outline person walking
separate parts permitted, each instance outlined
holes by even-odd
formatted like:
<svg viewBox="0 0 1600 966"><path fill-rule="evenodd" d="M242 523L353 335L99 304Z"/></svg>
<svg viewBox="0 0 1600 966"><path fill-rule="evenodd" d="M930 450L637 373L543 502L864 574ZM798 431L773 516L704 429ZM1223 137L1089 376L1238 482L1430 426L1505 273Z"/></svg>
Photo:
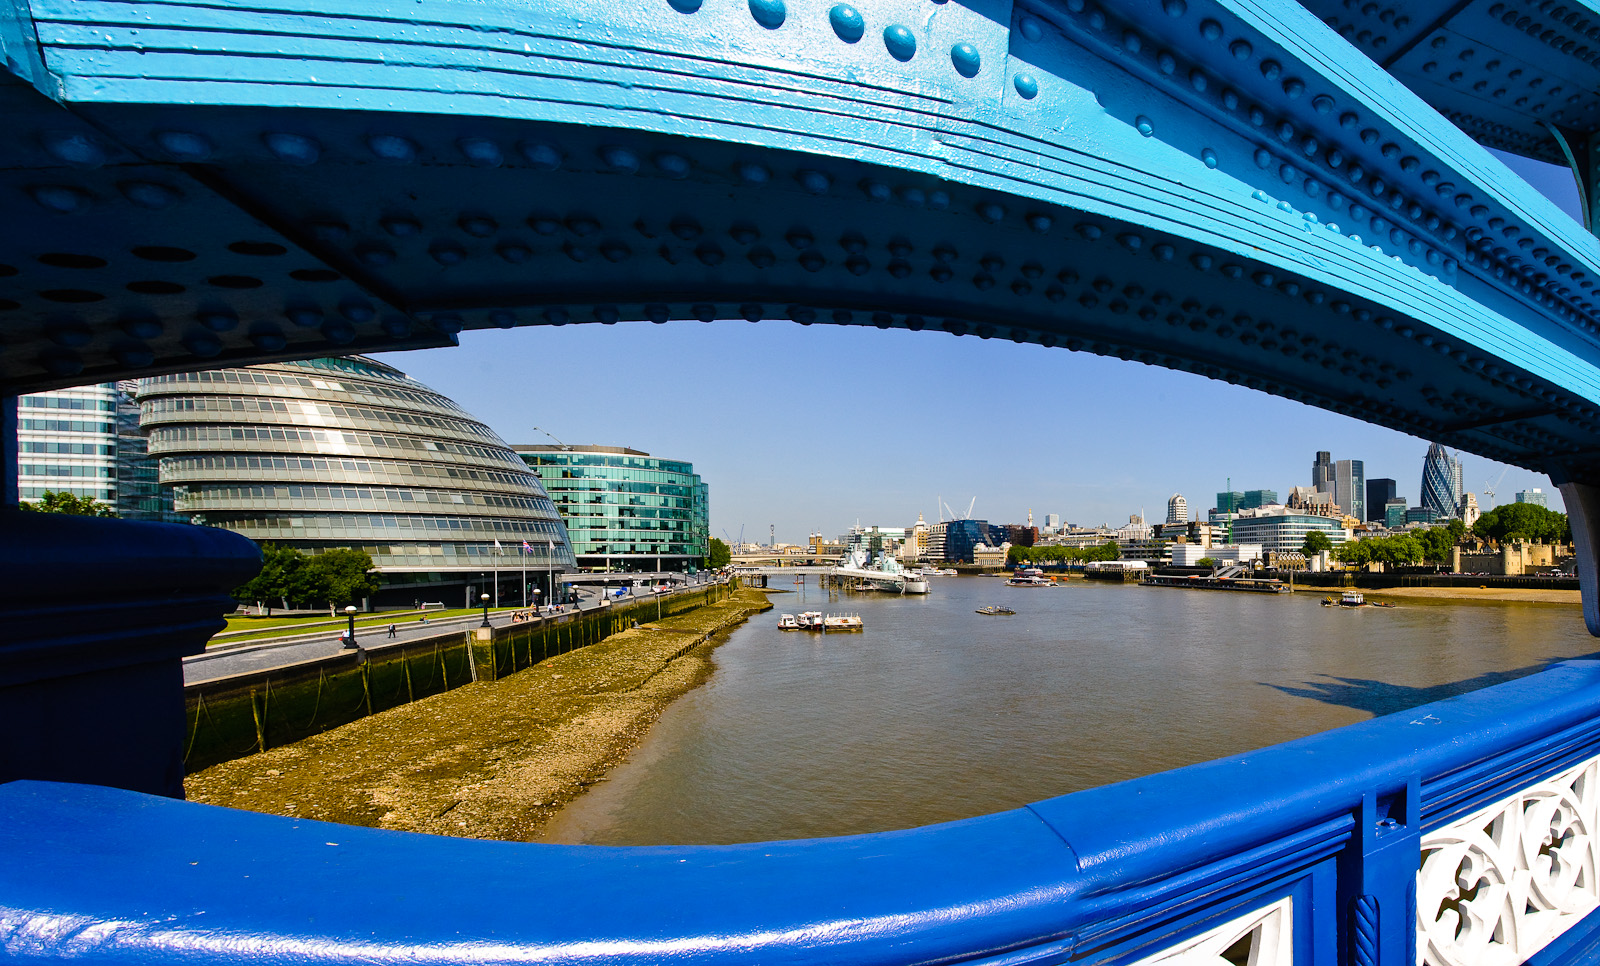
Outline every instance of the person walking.
<svg viewBox="0 0 1600 966"><path fill-rule="evenodd" d="M388 638L392 639L397 637L396 624L391 623L388 627Z"/></svg>

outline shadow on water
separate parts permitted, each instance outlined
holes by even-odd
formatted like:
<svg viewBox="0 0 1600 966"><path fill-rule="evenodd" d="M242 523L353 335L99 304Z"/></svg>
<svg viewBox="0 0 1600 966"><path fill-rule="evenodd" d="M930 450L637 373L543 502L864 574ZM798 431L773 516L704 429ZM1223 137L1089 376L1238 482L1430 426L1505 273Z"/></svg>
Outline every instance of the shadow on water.
<svg viewBox="0 0 1600 966"><path fill-rule="evenodd" d="M1369 679L1322 675L1325 680L1305 681L1298 687L1257 682L1289 695L1357 709L1379 716L1407 710L1423 705L1517 679L1546 670L1556 664L1575 659L1568 657L1544 658L1537 664L1500 671L1488 672L1460 680L1427 687L1413 687Z"/></svg>

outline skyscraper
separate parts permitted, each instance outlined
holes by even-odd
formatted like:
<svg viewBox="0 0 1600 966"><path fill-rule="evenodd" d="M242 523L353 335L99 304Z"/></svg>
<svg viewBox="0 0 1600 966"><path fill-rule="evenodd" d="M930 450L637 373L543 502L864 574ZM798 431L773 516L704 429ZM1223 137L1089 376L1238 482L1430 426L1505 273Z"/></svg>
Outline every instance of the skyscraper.
<svg viewBox="0 0 1600 966"><path fill-rule="evenodd" d="M1330 451L1318 451L1313 464L1311 485L1314 489L1328 493L1334 492L1334 484L1333 479L1334 467Z"/></svg>
<svg viewBox="0 0 1600 966"><path fill-rule="evenodd" d="M1168 502L1168 510L1165 524L1184 524L1188 522L1188 513L1186 500L1182 495L1174 493Z"/></svg>
<svg viewBox="0 0 1600 966"><path fill-rule="evenodd" d="M1421 508L1435 513L1437 519L1451 519L1457 514L1463 489L1461 463L1449 454L1442 444L1436 443L1430 445L1424 460L1421 484Z"/></svg>
<svg viewBox="0 0 1600 966"><path fill-rule="evenodd" d="M1527 490L1517 491L1514 502L1531 504L1543 507L1548 507L1547 495L1539 488L1532 488Z"/></svg>
<svg viewBox="0 0 1600 966"><path fill-rule="evenodd" d="M1365 502L1366 512L1363 519L1369 521L1385 521L1386 504L1397 496L1397 485L1395 479L1385 478L1367 479L1366 484Z"/></svg>
<svg viewBox="0 0 1600 966"><path fill-rule="evenodd" d="M1364 460L1339 460L1334 465L1334 501L1347 514L1359 520L1365 520L1366 497L1365 492Z"/></svg>

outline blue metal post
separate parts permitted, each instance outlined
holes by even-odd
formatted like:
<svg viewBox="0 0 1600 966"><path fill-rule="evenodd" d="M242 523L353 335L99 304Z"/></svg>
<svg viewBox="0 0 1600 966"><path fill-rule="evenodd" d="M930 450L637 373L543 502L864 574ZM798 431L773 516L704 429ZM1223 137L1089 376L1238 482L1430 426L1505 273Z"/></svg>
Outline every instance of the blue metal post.
<svg viewBox="0 0 1600 966"><path fill-rule="evenodd" d="M0 398L0 507L16 507L20 501L19 491L20 451L18 436L18 397L6 395Z"/></svg>

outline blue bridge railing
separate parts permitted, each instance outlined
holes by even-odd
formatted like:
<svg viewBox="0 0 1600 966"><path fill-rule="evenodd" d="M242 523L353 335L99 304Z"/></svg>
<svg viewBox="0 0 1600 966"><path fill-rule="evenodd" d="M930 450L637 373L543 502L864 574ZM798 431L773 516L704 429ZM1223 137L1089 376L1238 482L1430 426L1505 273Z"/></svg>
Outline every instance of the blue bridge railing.
<svg viewBox="0 0 1600 966"><path fill-rule="evenodd" d="M220 964L403 963L1001 963L1478 964L1586 962L1600 951L1596 870L1596 763L1600 758L1600 662L1577 661L1482 691L1266 749L1041 802L1025 808L921 829L833 839L708 847L611 848L461 840L343 826L236 811L97 786L18 780L0 788L0 952L19 962Z"/></svg>

